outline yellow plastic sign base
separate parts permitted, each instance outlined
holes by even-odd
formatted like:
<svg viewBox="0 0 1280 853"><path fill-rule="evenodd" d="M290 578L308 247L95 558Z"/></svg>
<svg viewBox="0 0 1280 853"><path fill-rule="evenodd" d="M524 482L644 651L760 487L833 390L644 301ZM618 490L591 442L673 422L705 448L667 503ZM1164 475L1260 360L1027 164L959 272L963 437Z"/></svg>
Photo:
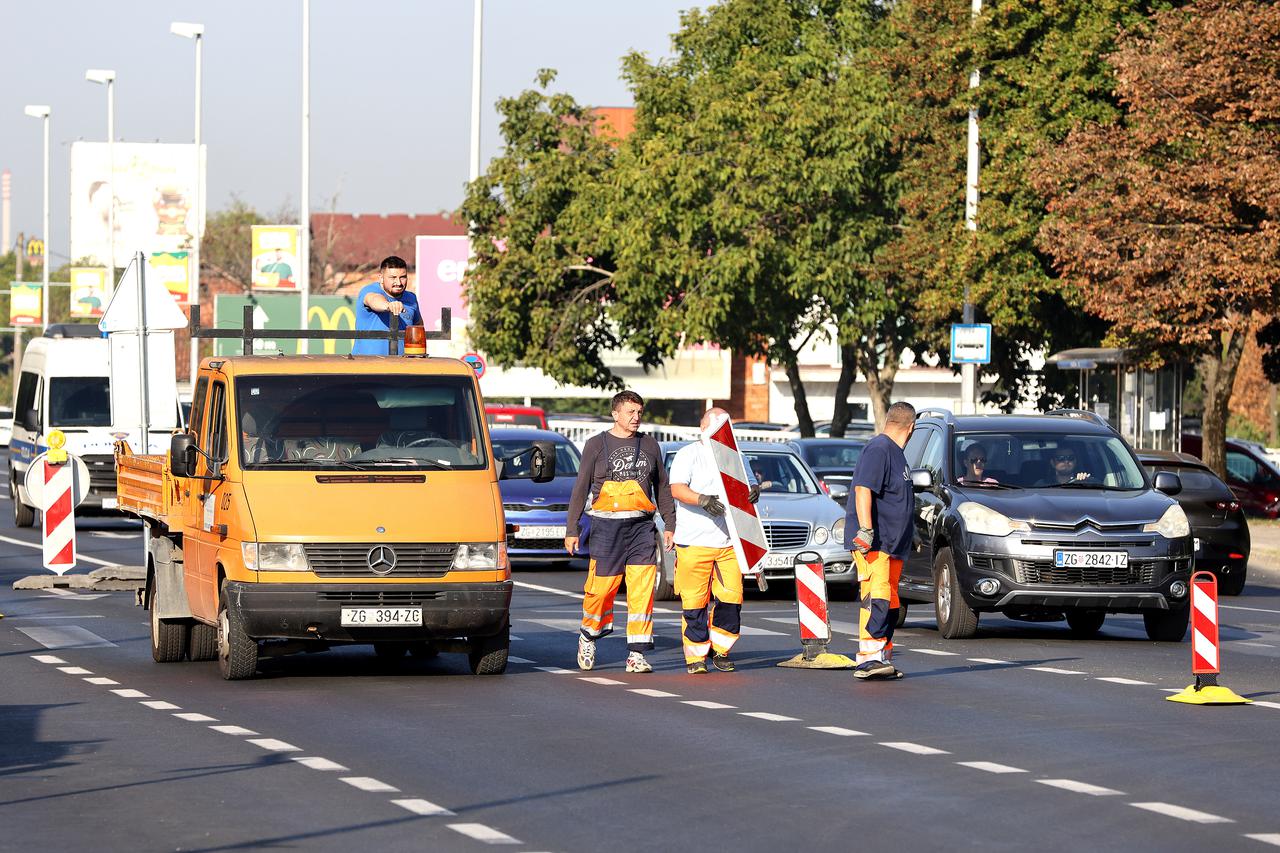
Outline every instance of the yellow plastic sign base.
<svg viewBox="0 0 1280 853"><path fill-rule="evenodd" d="M791 659L778 663L779 667L810 669L851 669L855 667L854 661L847 656L828 652L822 652L812 659L805 659L803 653L797 655Z"/></svg>
<svg viewBox="0 0 1280 853"><path fill-rule="evenodd" d="M1194 684L1189 686L1179 693L1167 696L1166 700L1185 704L1206 705L1227 705L1250 704L1252 700L1240 696L1229 688L1220 685L1204 686L1197 690Z"/></svg>

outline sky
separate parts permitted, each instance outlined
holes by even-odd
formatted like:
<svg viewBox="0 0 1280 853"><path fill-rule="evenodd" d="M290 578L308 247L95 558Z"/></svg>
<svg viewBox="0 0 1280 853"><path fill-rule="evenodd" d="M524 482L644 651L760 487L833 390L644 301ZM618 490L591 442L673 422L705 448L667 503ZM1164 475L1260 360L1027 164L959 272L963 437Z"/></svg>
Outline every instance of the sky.
<svg viewBox="0 0 1280 853"><path fill-rule="evenodd" d="M207 148L207 209L213 213L239 198L264 213L297 207L301 194L301 0L112 0L48 0L29 4L0 0L8 36L0 53L0 168L12 172L12 233L38 234L41 228L43 139L40 120L23 115L25 104L50 104L50 254L56 266L68 259L70 143L79 140L105 141L107 129L106 87L84 80L87 68L114 69L116 141L190 143L194 135L194 44L168 31L173 20L205 24L202 140ZM454 209L461 201L468 170L473 0L311 0L311 209L356 213L431 213ZM597 106L630 106L631 96L619 77L620 59L631 50L643 51L652 61L668 55L681 10L708 4L691 0L484 0L481 166L500 150L495 100L530 88L540 67L559 71L554 88Z"/></svg>

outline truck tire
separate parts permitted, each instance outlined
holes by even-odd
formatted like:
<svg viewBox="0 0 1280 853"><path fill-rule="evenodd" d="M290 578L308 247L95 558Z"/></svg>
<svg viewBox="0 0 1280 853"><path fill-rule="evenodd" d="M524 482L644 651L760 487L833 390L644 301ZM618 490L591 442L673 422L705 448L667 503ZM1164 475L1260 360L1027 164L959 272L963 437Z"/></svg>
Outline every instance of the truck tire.
<svg viewBox="0 0 1280 853"><path fill-rule="evenodd" d="M13 507L13 518L15 527L26 528L34 526L35 516L34 508L23 503L20 498L16 481L17 476L16 469L10 468L9 492Z"/></svg>
<svg viewBox="0 0 1280 853"><path fill-rule="evenodd" d="M1105 611L1089 610L1075 610L1066 612L1066 619L1071 635L1078 639L1088 639L1097 635L1105 620Z"/></svg>
<svg viewBox="0 0 1280 853"><path fill-rule="evenodd" d="M1189 619L1189 605L1164 610L1147 612L1143 614L1144 626L1149 639L1158 642L1182 642L1188 629Z"/></svg>
<svg viewBox="0 0 1280 853"><path fill-rule="evenodd" d="M194 661L210 661L218 659L218 643L217 628L197 621L192 623L190 630L189 649L189 660Z"/></svg>
<svg viewBox="0 0 1280 853"><path fill-rule="evenodd" d="M154 581L150 589L148 604L150 616L150 629L151 649L153 660L160 663L166 663L182 661L187 653L188 627L184 620L165 620L159 618L156 601L157 592Z"/></svg>
<svg viewBox="0 0 1280 853"><path fill-rule="evenodd" d="M954 559L950 548L944 548L939 551L934 563L935 591L935 612L939 632L944 639L965 639L973 637L976 633L979 618L963 598L954 566Z"/></svg>
<svg viewBox="0 0 1280 853"><path fill-rule="evenodd" d="M507 667L510 639L509 626L495 636L469 638L470 646L468 657L471 673L477 675L492 675L504 673Z"/></svg>
<svg viewBox="0 0 1280 853"><path fill-rule="evenodd" d="M226 581L224 579L219 598L218 625L218 659L221 675L226 680L242 680L252 677L256 671L259 644L245 633L241 618L227 607L228 594Z"/></svg>

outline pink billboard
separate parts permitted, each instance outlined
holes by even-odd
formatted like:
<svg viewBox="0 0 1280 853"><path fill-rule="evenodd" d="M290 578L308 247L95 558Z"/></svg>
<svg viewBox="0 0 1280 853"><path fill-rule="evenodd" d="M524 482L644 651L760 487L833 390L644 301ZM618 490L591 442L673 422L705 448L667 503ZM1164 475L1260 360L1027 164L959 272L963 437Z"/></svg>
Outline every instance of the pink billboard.
<svg viewBox="0 0 1280 853"><path fill-rule="evenodd" d="M416 241L416 291L425 326L429 329L438 329L441 308L448 307L452 310L452 322L455 327L466 326L468 314L462 291L462 283L469 261L469 239L465 236L417 236Z"/></svg>

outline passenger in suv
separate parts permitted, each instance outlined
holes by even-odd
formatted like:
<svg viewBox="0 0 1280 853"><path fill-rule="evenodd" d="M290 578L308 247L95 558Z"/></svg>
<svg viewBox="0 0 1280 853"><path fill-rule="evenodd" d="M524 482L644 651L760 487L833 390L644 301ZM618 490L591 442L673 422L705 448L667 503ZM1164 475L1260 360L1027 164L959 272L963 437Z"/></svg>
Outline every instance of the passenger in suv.
<svg viewBox="0 0 1280 853"><path fill-rule="evenodd" d="M982 612L997 612L1018 620L1053 621L1065 618L1074 636L1091 636L1101 628L1107 613L1141 613L1150 639L1180 642L1187 628L1192 544L1187 516L1170 496L1182 490L1177 475L1161 471L1151 479L1123 439L1095 415L1067 410L1035 416L955 416L937 409L920 412L915 432L904 450L916 489L916 547L904 567L899 598L934 603L940 632L946 639L972 637ZM986 456L979 478L972 459Z"/></svg>

